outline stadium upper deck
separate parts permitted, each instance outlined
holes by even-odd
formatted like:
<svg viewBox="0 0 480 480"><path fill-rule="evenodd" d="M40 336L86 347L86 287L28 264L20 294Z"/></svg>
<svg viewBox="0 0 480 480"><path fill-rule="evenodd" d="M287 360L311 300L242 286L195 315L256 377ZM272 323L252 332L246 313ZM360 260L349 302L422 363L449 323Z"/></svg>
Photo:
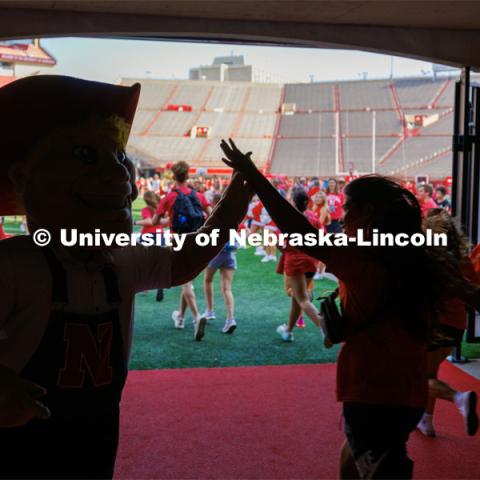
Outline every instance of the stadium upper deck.
<svg viewBox="0 0 480 480"><path fill-rule="evenodd" d="M375 80L298 84L265 84L261 83L134 79L123 79L122 84L142 83L142 92L129 146L129 151L153 166L160 166L170 162L185 160L198 167L222 167L221 154L218 144L221 138L230 137L235 138L240 148L253 151L256 163L273 174L308 176L316 175L321 176L352 172L371 172L374 159L376 172L411 177L417 174L427 174L434 178L445 177L451 173L451 140L453 125L454 79L409 78L392 80ZM197 128L208 128L208 133L197 135Z"/></svg>

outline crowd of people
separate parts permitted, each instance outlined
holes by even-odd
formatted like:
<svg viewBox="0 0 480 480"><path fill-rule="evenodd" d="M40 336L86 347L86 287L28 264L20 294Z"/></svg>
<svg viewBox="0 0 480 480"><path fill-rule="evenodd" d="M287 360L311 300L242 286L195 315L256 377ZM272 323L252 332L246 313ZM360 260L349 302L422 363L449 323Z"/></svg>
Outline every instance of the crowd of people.
<svg viewBox="0 0 480 480"><path fill-rule="evenodd" d="M214 319L213 280L219 269L227 316L222 332L229 335L241 327L235 315L232 287L237 263L229 231L240 229L295 235L342 232L354 237L361 228L368 239L377 231L392 234L422 235L426 228L447 234L449 241L444 247L416 246L362 247L353 243L340 247L323 244L285 245L278 256L275 246L256 251L264 263L278 261L277 272L285 277L285 289L291 300L288 322L276 329L283 341L292 343L294 328L304 326L303 314L316 326L320 348L342 343L337 362L336 392L343 409L345 441L340 454L340 478L412 478L414 468L405 448L410 434L417 427L424 435L435 436L432 417L436 398L454 403L463 417L468 436L478 431L477 396L474 391L459 392L439 378L439 366L462 338L468 309L480 308L480 247L468 246L449 215L450 204L445 186L402 184L383 176L369 175L353 179L267 178L257 168L249 153L240 152L233 141L220 143L226 165L233 169L231 180L214 178L188 178L189 165L178 161L166 176L135 180L134 165L124 152L140 94L140 85L118 86L54 75L25 77L0 88L0 100L5 119L3 152L0 168L0 215L25 215L29 234L0 241L0 292L0 441L2 445L1 478L113 478L119 435L120 402L128 371L136 293L153 290L161 301L164 288L181 287L178 309L171 314L176 329L185 328L187 310L191 311L196 342L203 339L208 321ZM166 230L187 236L181 249L136 244L114 248L107 244L68 247L61 242L63 229L128 236L132 233L131 206L139 190L144 198L140 237ZM318 308L312 303L311 280L327 271L338 280L338 289ZM192 281L203 273L207 310L201 314ZM219 243L200 247L196 241L197 233L208 236L217 231ZM35 242L35 233L48 231L52 243L41 246ZM34 126L27 137L16 127L27 120Z"/></svg>
<svg viewBox="0 0 480 480"><path fill-rule="evenodd" d="M263 177L233 145L222 144L230 166L240 170L252 184L256 193L251 200L246 217L240 226L251 234L269 230L275 233L319 229L329 233L352 232L362 226L391 230L410 232L430 228L435 232L449 232L448 250L438 254L438 262L449 260L451 269L446 273L424 252L407 250L381 254L349 248L335 252L330 249L298 249L287 245L278 252L276 247L257 247L253 253L264 262L277 261L277 272L285 277L285 293L292 298L288 320L276 329L282 341L294 341L294 328L305 328L304 314L318 328L319 338L326 348L333 346L323 316L311 300L314 281L325 276L339 281L343 313L352 323L365 324L354 334L348 335L338 361L338 396L344 403L344 414L347 439L341 454L341 474L347 479L359 474L364 478L392 473L405 479L412 475L412 463L407 456L405 446L409 434L415 427L426 436L434 437L433 415L435 400L439 398L454 403L464 418L467 434L474 435L478 428L475 392L457 391L438 378L439 366L460 342L466 327L466 305L472 305L465 292L473 290L479 279L467 254L467 245L451 219L450 191L447 185L405 182L401 185L384 177L344 178L315 178ZM206 218L228 183L222 178L188 177L189 165L182 161L172 166L172 178L156 176L137 180L147 206L142 211L142 233L174 228L176 198L183 194ZM192 313L196 340L202 340L207 322L216 318L213 303L213 279L216 271L220 269L222 293L227 312L223 333L232 333L236 327L232 284L237 264L235 253L239 245L226 244L205 270L203 283L207 309L202 315L198 309L192 283L182 286L179 309L172 313L175 328L183 328L187 307ZM431 272L431 288L424 288L420 279L413 279L407 274L409 265L424 268ZM456 267L465 275L456 279L444 279ZM444 307L438 307L447 285L454 285L444 300ZM383 322L373 321L369 326L368 317L382 317ZM434 340L428 336L434 322L436 326ZM425 345L429 346L425 363L421 363ZM367 203L373 212L367 215L362 207ZM386 346L387 350L379 351L377 342ZM388 285L384 292L378 285ZM369 282L363 281L367 271ZM427 375L428 384L422 382Z"/></svg>

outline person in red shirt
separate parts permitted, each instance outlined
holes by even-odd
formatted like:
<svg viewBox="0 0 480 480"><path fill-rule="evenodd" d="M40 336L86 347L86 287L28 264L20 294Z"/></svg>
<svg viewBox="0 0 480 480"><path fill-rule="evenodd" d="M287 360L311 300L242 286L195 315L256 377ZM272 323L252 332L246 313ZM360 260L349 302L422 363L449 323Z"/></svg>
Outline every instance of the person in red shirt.
<svg viewBox="0 0 480 480"><path fill-rule="evenodd" d="M142 229L140 235L149 234L163 234L163 225L168 224L168 219L160 219L160 225L154 225L152 222L156 212L160 198L154 191L146 191L143 196L146 206L141 211L142 220L134 221L134 225L141 225ZM163 289L157 289L156 299L158 302L162 301L164 297L164 293Z"/></svg>
<svg viewBox="0 0 480 480"><path fill-rule="evenodd" d="M277 273L285 274L286 278L286 286L291 292L291 306L289 315L288 324L282 324L277 328L277 332L284 342L292 342L294 338L293 335L293 330L303 310L317 327L321 327L321 322L318 310L313 304L311 300L311 296L308 289L308 285L315 273L317 269L318 260L307 255L301 251L288 245L283 250L277 269ZM297 189L292 192L292 203L309 221L315 228L319 229L319 221L315 214L311 211L307 209L309 198L307 192L302 189Z"/></svg>
<svg viewBox="0 0 480 480"><path fill-rule="evenodd" d="M450 297L444 303L444 310L439 319L439 326L436 334L429 344L427 358L427 365L429 380L429 398L425 412L417 427L425 435L431 437L437 436L433 425L433 416L435 405L435 400L439 398L454 403L464 418L467 434L473 437L478 429L478 416L476 411L477 399L477 394L472 391L461 392L454 389L449 385L438 378L438 373L441 363L452 353L453 349L461 343L466 326L467 312L464 301L457 297ZM425 220L425 228L430 229L435 233L447 233L448 239L446 250L458 259L462 273L468 279L473 282L479 283L479 279L475 271L471 260L467 255L467 244L455 226L452 219L444 208L430 209Z"/></svg>
<svg viewBox="0 0 480 480"><path fill-rule="evenodd" d="M330 233L336 233L341 231L341 224L340 222L344 214L343 207L345 199L343 192L340 192L337 181L333 178L329 178L327 186L327 206L331 217L331 221L329 225L327 225L327 231Z"/></svg>
<svg viewBox="0 0 480 480"><path fill-rule="evenodd" d="M153 224L157 224L161 218L167 215L170 222L170 230L173 232L174 205L178 195L178 191L187 196L191 194L192 190L187 184L189 168L188 162L180 161L172 166L172 170L175 182L174 188L162 199L158 205L157 210L152 222ZM200 314L196 301L192 280L181 286L180 304L180 308L172 313L172 318L175 328L180 329L185 328L184 319L187 307L191 310L193 318L194 328L194 336L195 340L199 341L203 338L206 324L206 318ZM211 213L211 208L207 201L203 197L203 201L199 198L204 211L207 216Z"/></svg>
<svg viewBox="0 0 480 480"><path fill-rule="evenodd" d="M425 217L428 211L432 209L436 209L438 206L432 198L433 194L433 189L431 185L427 184L422 184L417 187L417 197L421 207L422 216Z"/></svg>
<svg viewBox="0 0 480 480"><path fill-rule="evenodd" d="M451 275L451 271L458 271L458 261L440 251L423 247L367 248L352 243L344 247L321 245L298 247L306 254L324 262L328 268L339 280L339 294L342 306L345 337L337 362L337 399L343 403L346 440L341 452L340 478L412 478L413 462L407 457L406 444L409 436L422 417L427 400L426 346L433 319L438 315L437 305L449 294L459 295L472 306L479 303L480 289L459 275ZM350 237L357 235L360 228L368 239L375 228L388 234L406 233L410 235L423 232L420 206L413 195L396 183L384 177L372 175L353 180L345 189L346 196L344 221L345 233ZM245 156L230 139L230 144L221 143L227 165L242 173L251 187L257 194L282 232L304 235L319 233L303 215L278 194L253 163L248 152ZM411 275L411 271L419 271L421 275Z"/></svg>

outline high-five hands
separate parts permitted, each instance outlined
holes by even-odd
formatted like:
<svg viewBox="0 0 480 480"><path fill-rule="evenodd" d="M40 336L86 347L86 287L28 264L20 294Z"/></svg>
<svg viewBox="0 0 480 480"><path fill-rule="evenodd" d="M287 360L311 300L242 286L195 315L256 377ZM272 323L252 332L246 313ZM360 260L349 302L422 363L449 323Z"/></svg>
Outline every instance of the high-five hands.
<svg viewBox="0 0 480 480"><path fill-rule="evenodd" d="M46 390L38 385L22 378L13 371L0 365L0 428L23 426L34 418L46 419L50 417L50 412L48 408L38 400L46 394Z"/></svg>
<svg viewBox="0 0 480 480"><path fill-rule="evenodd" d="M256 170L256 166L251 159L252 152L243 153L239 150L235 144L232 139L229 139L229 144L224 140L222 140L220 145L223 151L227 158L222 158L223 162L230 167L242 173L247 176L251 173Z"/></svg>

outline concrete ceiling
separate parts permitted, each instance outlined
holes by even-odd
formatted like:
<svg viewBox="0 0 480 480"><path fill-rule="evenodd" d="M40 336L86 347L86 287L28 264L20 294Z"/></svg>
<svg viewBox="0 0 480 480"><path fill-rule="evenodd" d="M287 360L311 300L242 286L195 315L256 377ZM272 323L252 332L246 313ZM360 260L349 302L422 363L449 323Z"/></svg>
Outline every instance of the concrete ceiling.
<svg viewBox="0 0 480 480"><path fill-rule="evenodd" d="M399 1L395 0L385 1L263 0L225 0L221 1L203 0L0 0L0 37L15 38L34 36L62 36L66 35L171 37L233 41L249 41L257 43L281 43L317 47L338 47L390 53L456 65L470 65L480 68L480 1Z"/></svg>

